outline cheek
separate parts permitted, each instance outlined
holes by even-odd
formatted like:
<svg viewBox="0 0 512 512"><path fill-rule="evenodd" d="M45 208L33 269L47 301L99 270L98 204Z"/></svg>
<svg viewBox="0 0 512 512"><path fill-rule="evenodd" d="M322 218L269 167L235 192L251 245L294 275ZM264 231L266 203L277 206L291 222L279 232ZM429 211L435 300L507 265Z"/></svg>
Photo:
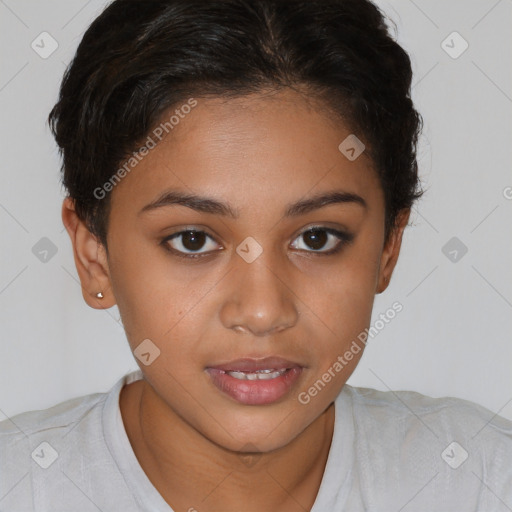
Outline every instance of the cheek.
<svg viewBox="0 0 512 512"><path fill-rule="evenodd" d="M329 286L324 288L324 297L317 301L317 307L320 312L321 323L315 318L310 319L315 326L311 328L313 350L311 359L314 363L308 377L298 396L299 403L306 406L309 414L318 415L332 402L355 369L363 354L365 346L360 340L360 336L370 324L374 296L373 279L367 271L360 273L348 268L344 272L334 275L329 282Z"/></svg>
<svg viewBox="0 0 512 512"><path fill-rule="evenodd" d="M127 246L119 245L111 258L111 282L128 340L133 351L144 339L149 339L162 349L162 355L173 359L178 352L183 355L185 346L187 352L193 351L204 330L208 315L214 312L205 310L211 301L208 294L215 294L215 289L222 277L211 266L203 265L191 266L174 262L163 248L153 247L149 250L145 247L133 248L129 251Z"/></svg>
<svg viewBox="0 0 512 512"><path fill-rule="evenodd" d="M160 257L155 258L155 248L152 252L146 251L135 243L128 249L127 244L121 244L115 247L112 251L110 270L111 283L124 326L131 344L136 343L145 338L156 339L172 327L187 308L186 302L191 295L185 293L185 287L179 277L169 264L166 268L164 259Z"/></svg>
<svg viewBox="0 0 512 512"><path fill-rule="evenodd" d="M326 371L334 365L338 357L344 355L348 350L347 359L343 364L342 378L336 371L336 382L347 379L355 368L364 350L364 345L358 338L370 324L375 294L375 290L378 271L378 261L379 247L375 243L372 248L371 241L361 240L346 257L341 259L339 266L334 266L329 274L322 281L322 285L311 298L311 303L317 316L320 320L315 342L316 346L315 357L318 362L317 372L321 373ZM365 248L365 250L355 250L360 248Z"/></svg>
<svg viewBox="0 0 512 512"><path fill-rule="evenodd" d="M318 299L322 304L320 311L328 318L333 331L341 335L343 340L349 335L354 334L354 329L365 328L370 321L375 293L376 280L378 273L378 261L373 251L358 251L354 250L346 258L341 260L339 267L334 269L332 273L324 279L324 299Z"/></svg>

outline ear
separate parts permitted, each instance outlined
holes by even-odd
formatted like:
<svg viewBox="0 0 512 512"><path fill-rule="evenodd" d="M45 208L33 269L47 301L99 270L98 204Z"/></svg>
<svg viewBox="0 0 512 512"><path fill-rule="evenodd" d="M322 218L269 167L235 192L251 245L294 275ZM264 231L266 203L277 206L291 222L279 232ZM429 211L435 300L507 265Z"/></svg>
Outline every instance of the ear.
<svg viewBox="0 0 512 512"><path fill-rule="evenodd" d="M383 293L389 284L393 270L397 262L401 246L402 238L404 230L408 222L410 214L410 208L407 208L400 211L397 216L395 224L390 233L382 252L380 262L378 281L376 293Z"/></svg>
<svg viewBox="0 0 512 512"><path fill-rule="evenodd" d="M106 249L99 241L97 237L90 232L86 224L76 215L74 201L68 197L64 201L62 207L62 220L72 242L75 263L81 283L83 297L87 304L94 309L106 309L112 307L116 302L112 291ZM104 298L96 297L100 291Z"/></svg>

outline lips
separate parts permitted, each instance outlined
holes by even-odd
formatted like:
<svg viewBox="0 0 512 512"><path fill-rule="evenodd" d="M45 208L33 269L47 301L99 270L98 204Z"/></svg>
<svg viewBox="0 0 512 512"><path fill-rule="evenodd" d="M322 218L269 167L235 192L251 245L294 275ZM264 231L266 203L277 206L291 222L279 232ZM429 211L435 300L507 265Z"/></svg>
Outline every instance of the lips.
<svg viewBox="0 0 512 512"><path fill-rule="evenodd" d="M295 362L278 357L266 357L258 359L244 358L209 367L205 369L215 387L239 403L246 405L263 405L273 403L285 397L296 383L302 372L304 367Z"/></svg>

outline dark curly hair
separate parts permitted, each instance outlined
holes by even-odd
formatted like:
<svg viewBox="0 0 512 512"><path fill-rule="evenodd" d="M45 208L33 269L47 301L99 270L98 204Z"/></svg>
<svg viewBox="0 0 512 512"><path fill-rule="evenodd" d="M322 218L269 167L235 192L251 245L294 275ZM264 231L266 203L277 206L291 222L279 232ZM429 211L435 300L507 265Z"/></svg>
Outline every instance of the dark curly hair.
<svg viewBox="0 0 512 512"><path fill-rule="evenodd" d="M368 0L114 0L88 28L62 81L59 98L48 119L63 158L63 185L74 202L77 214L106 247L110 197L98 198L94 192L109 180L123 161L133 153L166 112L191 97L215 97L232 98L284 88L306 89L311 97L316 99L363 140L384 191L386 239L401 209L409 208L422 194L417 170L416 147L423 121L410 99L412 72L409 56L390 35L382 12Z"/></svg>

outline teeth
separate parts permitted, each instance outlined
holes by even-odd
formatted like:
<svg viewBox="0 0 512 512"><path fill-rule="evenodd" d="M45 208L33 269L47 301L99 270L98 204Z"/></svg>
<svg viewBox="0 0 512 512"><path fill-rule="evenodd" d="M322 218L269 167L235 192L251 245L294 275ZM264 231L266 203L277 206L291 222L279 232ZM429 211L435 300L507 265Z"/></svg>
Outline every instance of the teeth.
<svg viewBox="0 0 512 512"><path fill-rule="evenodd" d="M259 370L253 372L227 371L226 373L231 376L240 380L268 380L276 378L284 374L288 370L286 369L279 370L269 369Z"/></svg>

